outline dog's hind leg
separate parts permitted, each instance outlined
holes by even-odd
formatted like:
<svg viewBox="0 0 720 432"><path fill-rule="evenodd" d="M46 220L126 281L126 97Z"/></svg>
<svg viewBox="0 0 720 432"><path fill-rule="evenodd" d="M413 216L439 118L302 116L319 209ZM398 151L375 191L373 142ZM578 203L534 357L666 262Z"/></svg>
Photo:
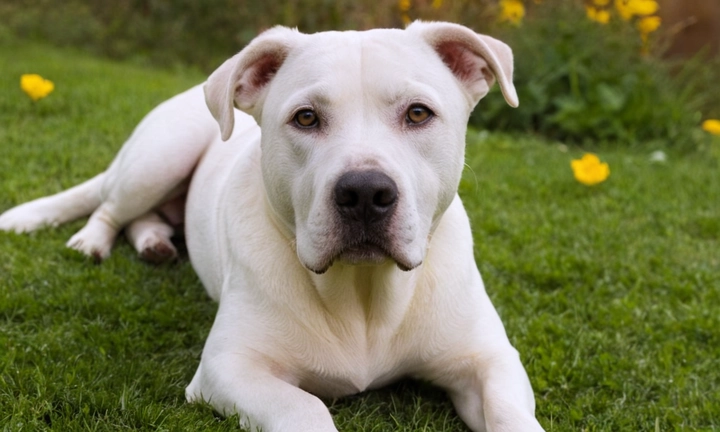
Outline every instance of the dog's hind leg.
<svg viewBox="0 0 720 432"><path fill-rule="evenodd" d="M162 220L154 210L163 208L179 200L183 203L189 179L181 180L178 185L172 178L162 177L155 179L152 187L144 187L151 179L146 175L140 175L136 177L122 177L121 181L109 185L110 192L106 193L107 197L93 213L84 227L69 239L66 246L93 258L99 262L109 257L117 235L124 227L128 228L128 238L144 259L154 262L160 262L176 257L176 252L169 238L173 235L173 228ZM176 172L188 176L191 168ZM153 170L141 170L143 174ZM157 252L158 256L152 257Z"/></svg>
<svg viewBox="0 0 720 432"><path fill-rule="evenodd" d="M205 105L202 87L196 87L173 98L158 106L143 119L121 150L106 172L106 178L102 186L101 194L102 202L89 219L88 224L68 241L67 246L94 258L99 261L109 257L115 239L119 231L138 218L142 221L147 221L143 216L186 192L193 170L209 145L219 135L217 124Z"/></svg>
<svg viewBox="0 0 720 432"><path fill-rule="evenodd" d="M160 217L159 213L153 212L149 212L144 215L136 219L125 228L125 235L144 260L154 263L162 263L173 259L177 257L177 251L171 240L174 233L173 227Z"/></svg>
<svg viewBox="0 0 720 432"><path fill-rule="evenodd" d="M70 239L65 245L95 259L97 263L109 257L113 245L116 237L123 225L117 222L113 215L114 213L112 204L105 201L93 213L84 227L74 235Z"/></svg>
<svg viewBox="0 0 720 432"><path fill-rule="evenodd" d="M0 215L0 231L12 231L18 233L30 232L48 226L57 226L88 215L94 211L101 203L101 190L106 174L102 173L87 181L57 194L37 199L23 204L13 208Z"/></svg>
<svg viewBox="0 0 720 432"><path fill-rule="evenodd" d="M206 107L202 86L197 86L174 97L155 108L141 121L106 171L87 182L67 191L20 206L0 216L0 230L23 232L34 230L46 225L57 225L91 213L88 223L68 241L67 246L94 258L99 261L108 257L118 232L133 221L186 192L189 181L195 167L210 143L219 138L218 125Z"/></svg>
<svg viewBox="0 0 720 432"><path fill-rule="evenodd" d="M184 191L176 197L171 199L155 209L132 221L125 229L125 234L128 240L138 252L143 260L157 264L177 259L177 251L171 240L177 230L183 230L186 196Z"/></svg>

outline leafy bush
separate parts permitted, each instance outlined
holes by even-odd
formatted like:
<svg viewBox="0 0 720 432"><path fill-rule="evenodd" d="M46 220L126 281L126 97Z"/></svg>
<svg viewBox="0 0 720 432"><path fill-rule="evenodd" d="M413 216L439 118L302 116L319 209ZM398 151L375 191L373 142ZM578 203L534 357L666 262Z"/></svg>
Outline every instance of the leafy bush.
<svg viewBox="0 0 720 432"><path fill-rule="evenodd" d="M112 58L130 58L165 65L183 63L197 65L209 73L231 54L238 51L261 31L276 25L294 26L307 33L328 30L360 30L378 27L403 27L406 20L419 18L454 21L459 17L471 17L473 22L483 14L490 0L466 0L450 3L436 2L434 8L429 1L367 0L290 0L284 1L240 0L123 0L104 1L84 0L64 0L60 8L56 0L3 0L0 4L0 37L4 26L20 37L51 42L57 45L78 47Z"/></svg>
<svg viewBox="0 0 720 432"><path fill-rule="evenodd" d="M582 4L575 1L544 2L533 8L520 26L499 26L493 33L512 46L515 54L515 80L521 103L519 110L510 109L499 96L487 98L472 115L474 125L492 129L531 131L558 139L580 143L591 141L623 146L646 142L682 148L694 148L704 137L698 128L702 116L701 109L713 104L703 82L710 82L709 75L719 76L696 59L681 66L662 59L654 52L650 52L633 23L615 17L605 24L589 20Z"/></svg>

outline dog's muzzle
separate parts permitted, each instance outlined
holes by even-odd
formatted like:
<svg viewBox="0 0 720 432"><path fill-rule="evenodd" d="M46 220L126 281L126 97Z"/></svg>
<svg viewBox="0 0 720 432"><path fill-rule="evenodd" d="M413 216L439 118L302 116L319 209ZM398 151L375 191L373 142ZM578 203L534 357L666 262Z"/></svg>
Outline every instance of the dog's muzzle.
<svg viewBox="0 0 720 432"><path fill-rule="evenodd" d="M391 256L391 240L388 233L391 220L397 206L398 198L398 189L396 184L388 175L376 170L346 172L339 178L334 188L334 199L344 246L338 257L352 264L363 262L378 263Z"/></svg>

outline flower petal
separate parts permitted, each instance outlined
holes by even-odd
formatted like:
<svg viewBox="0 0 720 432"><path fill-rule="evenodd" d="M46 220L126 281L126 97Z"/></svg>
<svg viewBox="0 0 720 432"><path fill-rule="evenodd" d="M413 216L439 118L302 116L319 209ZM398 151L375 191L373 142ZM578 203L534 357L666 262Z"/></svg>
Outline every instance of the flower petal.
<svg viewBox="0 0 720 432"><path fill-rule="evenodd" d="M603 182L609 177L610 173L609 165L606 163L602 163L596 155L589 153L585 153L581 159L576 159L571 161L571 166L575 179L581 183L590 186Z"/></svg>
<svg viewBox="0 0 720 432"><path fill-rule="evenodd" d="M54 90L54 83L41 77L39 74L25 74L21 76L20 85L22 90L34 101L44 98Z"/></svg>
<svg viewBox="0 0 720 432"><path fill-rule="evenodd" d="M705 120L702 124L702 129L714 135L720 135L720 120L714 119L707 119L709 120Z"/></svg>

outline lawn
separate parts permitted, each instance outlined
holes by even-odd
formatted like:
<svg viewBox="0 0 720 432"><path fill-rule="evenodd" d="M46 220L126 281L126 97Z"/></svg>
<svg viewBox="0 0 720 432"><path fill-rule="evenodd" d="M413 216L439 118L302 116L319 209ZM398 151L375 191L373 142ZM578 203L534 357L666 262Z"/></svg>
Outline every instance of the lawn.
<svg viewBox="0 0 720 432"><path fill-rule="evenodd" d="M682 155L669 152L665 163L650 163L649 154L654 148L596 151L612 170L608 182L589 188L574 181L568 164L584 150L525 136L496 135L473 131L468 134L467 168L459 187L474 227L476 257L489 292L528 371L536 393L538 419L548 431L619 431L720 430L720 161L708 151ZM236 420L217 417L209 407L185 404L184 389L194 372L217 307L205 294L186 257L173 264L156 267L141 262L122 238L111 258L99 266L64 247L64 243L84 222L77 222L27 235L0 233L0 425L5 431L142 430L238 430ZM183 69L161 71L131 64L96 59L77 52L12 41L0 46L0 212L30 199L60 191L103 170L137 122L156 103L204 79L201 73ZM328 402L341 431L466 431L443 393L426 384L406 381L380 391ZM33 104L18 88L22 73L38 73L54 81L57 89L46 99Z"/></svg>

